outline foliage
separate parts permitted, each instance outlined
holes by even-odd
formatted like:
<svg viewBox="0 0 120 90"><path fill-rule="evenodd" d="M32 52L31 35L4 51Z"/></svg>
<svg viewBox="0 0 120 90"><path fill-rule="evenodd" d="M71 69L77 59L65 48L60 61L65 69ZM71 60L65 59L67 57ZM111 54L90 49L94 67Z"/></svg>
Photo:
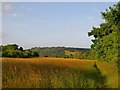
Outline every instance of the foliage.
<svg viewBox="0 0 120 90"><path fill-rule="evenodd" d="M109 7L109 9L106 9L106 12L102 12L102 16L105 21L104 23L100 24L100 26L98 27L93 27L92 31L87 34L90 36L94 36L95 39L91 41L94 43L91 45L92 51L96 51L96 53L94 54L98 60L110 62L117 65L118 67L118 47L119 49L118 40L118 33L120 29L119 26L120 28L120 1L119 3L113 6L114 7Z"/></svg>
<svg viewBox="0 0 120 90"><path fill-rule="evenodd" d="M22 58L37 57L49 57L64 58L69 58L84 59L94 59L89 57L93 56L91 55L90 54L90 49L86 48L72 48L68 47L70 48L66 47L42 47L44 48L37 47L25 50L23 50L23 48L18 46L18 45L15 44L9 45L9 44L4 46L0 46L0 52L2 55L2 57L13 57L17 58L15 57L20 58L18 57Z"/></svg>
<svg viewBox="0 0 120 90"><path fill-rule="evenodd" d="M85 52L91 49L83 48L75 48L61 47L44 47L42 48L38 47L34 47L36 48L32 48L31 50L36 52L39 53L40 58L41 57L51 57L64 58L80 58L80 56L81 58L80 53L82 53L84 50ZM71 55L66 55L70 53L71 53Z"/></svg>
<svg viewBox="0 0 120 90"><path fill-rule="evenodd" d="M6 57L17 58L25 58L34 57L38 57L39 56L38 53L30 50L23 50L23 49L21 46L19 49L19 46L15 44L11 44L13 45L9 45L1 46L1 49L2 57Z"/></svg>

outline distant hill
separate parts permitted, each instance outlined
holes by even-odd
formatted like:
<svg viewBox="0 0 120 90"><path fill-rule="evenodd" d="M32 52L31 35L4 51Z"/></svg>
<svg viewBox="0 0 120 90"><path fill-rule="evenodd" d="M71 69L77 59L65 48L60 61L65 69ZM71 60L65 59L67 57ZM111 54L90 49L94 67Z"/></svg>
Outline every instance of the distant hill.
<svg viewBox="0 0 120 90"><path fill-rule="evenodd" d="M40 58L41 57L66 57L65 52L65 51L74 52L88 51L91 49L89 48L80 48L66 47L35 47L31 49L31 50L36 52L39 53Z"/></svg>
<svg viewBox="0 0 120 90"><path fill-rule="evenodd" d="M35 47L30 49L37 49L44 50L48 49L52 50L57 49L55 50L59 49L64 50L77 51L81 51L82 50L83 51L90 50L90 48L80 48L68 47Z"/></svg>

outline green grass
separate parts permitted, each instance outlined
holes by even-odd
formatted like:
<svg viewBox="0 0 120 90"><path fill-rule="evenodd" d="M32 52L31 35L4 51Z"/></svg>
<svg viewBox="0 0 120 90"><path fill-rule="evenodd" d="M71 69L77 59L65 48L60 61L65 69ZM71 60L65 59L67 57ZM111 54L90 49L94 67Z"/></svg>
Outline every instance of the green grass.
<svg viewBox="0 0 120 90"><path fill-rule="evenodd" d="M117 88L118 86L118 68L113 65L109 63L109 64L106 62L97 62L97 65L98 67L101 71L102 75L107 76L107 86L109 86L109 88Z"/></svg>
<svg viewBox="0 0 120 90"><path fill-rule="evenodd" d="M2 79L3 83L2 84L3 88L103 88L110 87L114 88L119 87L116 85L118 84L114 82L114 77L117 77L117 73L118 72L112 72L115 70L107 72L105 71L109 68L105 67L103 69L104 64L106 65L106 63L103 63L93 60L85 60L73 59L55 58L25 58L27 59L21 58L2 58ZM107 74L108 76L110 72L111 78L110 80L107 80ZM95 68L95 61L97 65ZM116 74L114 74L112 75L112 73L116 73ZM111 67L113 67L112 66L108 64ZM104 72L106 72L106 73L104 75ZM112 69L116 69L114 68L112 68ZM117 80L116 78L115 80ZM111 81L112 79L113 81ZM100 69L97 69L98 68ZM101 71L102 70L104 71Z"/></svg>

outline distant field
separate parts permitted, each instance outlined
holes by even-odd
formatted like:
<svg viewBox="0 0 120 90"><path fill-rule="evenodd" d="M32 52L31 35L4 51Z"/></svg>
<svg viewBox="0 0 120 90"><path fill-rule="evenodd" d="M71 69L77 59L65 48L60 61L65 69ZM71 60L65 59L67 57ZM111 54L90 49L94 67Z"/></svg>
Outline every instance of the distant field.
<svg viewBox="0 0 120 90"><path fill-rule="evenodd" d="M117 70L113 65L103 62L99 62L95 60L87 60L73 59L55 58L2 58L2 82L3 88L108 88L106 87L113 88L117 88L118 86L118 75Z"/></svg>

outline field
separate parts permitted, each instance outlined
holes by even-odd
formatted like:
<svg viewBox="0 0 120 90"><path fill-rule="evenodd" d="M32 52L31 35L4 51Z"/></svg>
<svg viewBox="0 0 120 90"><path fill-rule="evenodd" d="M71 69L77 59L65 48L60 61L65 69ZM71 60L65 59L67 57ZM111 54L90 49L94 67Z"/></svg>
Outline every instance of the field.
<svg viewBox="0 0 120 90"><path fill-rule="evenodd" d="M118 86L118 75L117 68L116 68L112 65L108 63L96 61L97 60L83 60L77 59L51 58L2 58L2 87L5 88L117 88Z"/></svg>

